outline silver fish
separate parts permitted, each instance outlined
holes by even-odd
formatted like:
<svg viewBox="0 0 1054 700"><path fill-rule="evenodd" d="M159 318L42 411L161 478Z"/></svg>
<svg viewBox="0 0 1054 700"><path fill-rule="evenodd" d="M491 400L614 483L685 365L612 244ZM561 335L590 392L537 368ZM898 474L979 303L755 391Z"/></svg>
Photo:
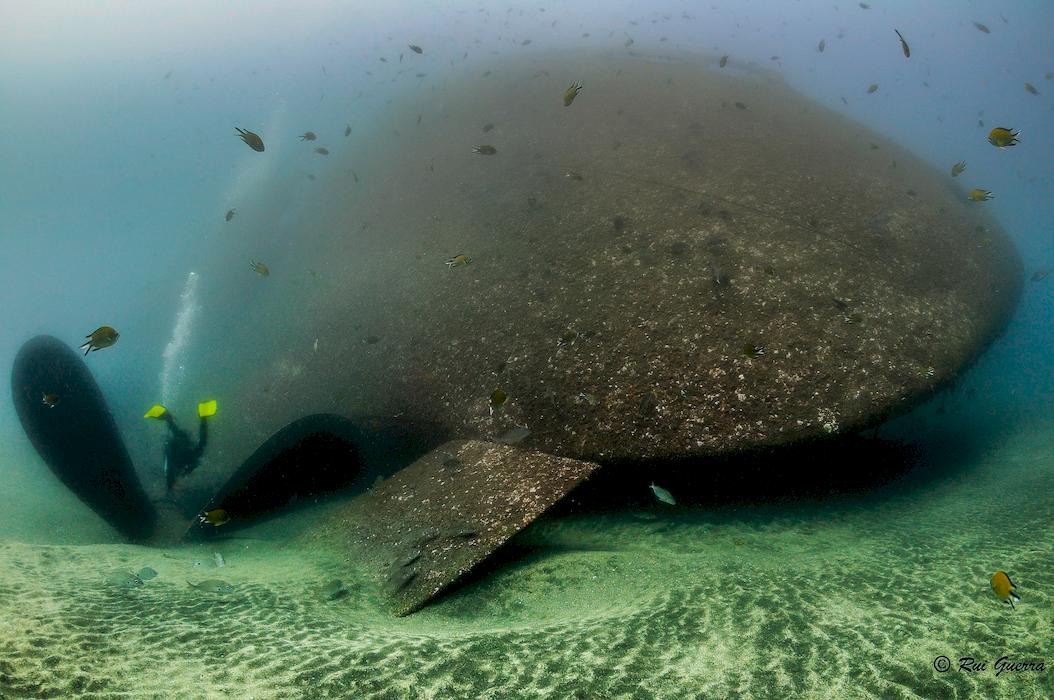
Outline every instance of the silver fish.
<svg viewBox="0 0 1054 700"><path fill-rule="evenodd" d="M496 442L511 445L516 444L527 438L532 432L524 426L515 426L501 436L496 438Z"/></svg>
<svg viewBox="0 0 1054 700"><path fill-rule="evenodd" d="M676 505L676 500L670 491L655 484L656 483L651 483L649 487L658 500L671 505Z"/></svg>
<svg viewBox="0 0 1054 700"><path fill-rule="evenodd" d="M187 582L190 587L209 593L220 594L225 594L233 592L234 588L232 585L224 581L216 579L209 579L196 584L193 583L188 580Z"/></svg>
<svg viewBox="0 0 1054 700"><path fill-rule="evenodd" d="M105 582L109 585L121 588L137 588L143 586L144 582L137 574L124 570L117 570L106 577Z"/></svg>

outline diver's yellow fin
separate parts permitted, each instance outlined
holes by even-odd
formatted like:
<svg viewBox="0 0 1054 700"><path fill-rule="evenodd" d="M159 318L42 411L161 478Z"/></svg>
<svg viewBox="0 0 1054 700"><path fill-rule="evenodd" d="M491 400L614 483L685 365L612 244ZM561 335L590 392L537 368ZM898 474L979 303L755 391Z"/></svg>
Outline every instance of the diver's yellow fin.
<svg viewBox="0 0 1054 700"><path fill-rule="evenodd" d="M144 414L144 418L159 418L166 413L167 409L163 405L159 404L155 404Z"/></svg>
<svg viewBox="0 0 1054 700"><path fill-rule="evenodd" d="M198 414L199 418L203 418L210 417L216 414L217 410L217 400L211 400L209 401L198 403Z"/></svg>

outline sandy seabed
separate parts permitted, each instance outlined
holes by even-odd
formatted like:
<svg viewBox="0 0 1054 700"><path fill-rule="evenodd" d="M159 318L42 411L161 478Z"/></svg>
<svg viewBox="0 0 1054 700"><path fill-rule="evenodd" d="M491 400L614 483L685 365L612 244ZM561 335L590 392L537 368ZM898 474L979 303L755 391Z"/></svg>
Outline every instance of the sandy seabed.
<svg viewBox="0 0 1054 700"><path fill-rule="evenodd" d="M301 536L326 510L303 511L214 544L162 549L119 544L44 545L7 540L0 543L0 699L17 698L907 698L1054 698L1054 634L1050 625L1054 568L1054 524L1051 520L1052 443L1050 427L1043 424L1006 438L945 479L899 484L876 495L808 504L700 511L668 508L642 512L569 516L541 522L523 533L501 563L421 612L404 619L391 617L369 571L354 570L344 552L312 550ZM994 598L987 580L997 568L1009 571L1023 599L1015 611ZM125 588L106 581L116 571L136 571L147 565L159 573L141 587ZM1004 655L1015 661L1044 661L1045 670L996 673L995 663ZM209 594L187 585L216 577L234 585L229 594ZM330 601L321 590L333 578L343 579L349 595ZM959 671L961 656L987 662L987 670ZM944 655L952 669L939 674L933 664ZM226 566L215 568L215 552L222 553Z"/></svg>

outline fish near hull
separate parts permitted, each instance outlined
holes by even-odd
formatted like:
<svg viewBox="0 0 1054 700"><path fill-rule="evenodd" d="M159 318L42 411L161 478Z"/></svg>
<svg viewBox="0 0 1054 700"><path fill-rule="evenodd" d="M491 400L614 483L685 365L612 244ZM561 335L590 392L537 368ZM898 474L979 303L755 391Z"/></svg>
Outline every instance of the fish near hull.
<svg viewBox="0 0 1054 700"><path fill-rule="evenodd" d="M16 411L27 436L51 471L86 504L123 535L132 541L144 541L153 534L157 516L138 478L112 415L98 386L81 356L63 342L51 336L43 335L27 340L17 355L12 369L11 384ZM41 395L55 392L62 400L53 406L44 405Z"/></svg>

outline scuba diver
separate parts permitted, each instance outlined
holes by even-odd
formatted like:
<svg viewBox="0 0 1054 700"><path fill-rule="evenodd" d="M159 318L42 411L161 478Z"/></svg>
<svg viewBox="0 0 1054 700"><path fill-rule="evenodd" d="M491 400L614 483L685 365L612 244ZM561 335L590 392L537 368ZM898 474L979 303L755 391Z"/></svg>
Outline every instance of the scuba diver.
<svg viewBox="0 0 1054 700"><path fill-rule="evenodd" d="M217 408L217 400L211 400L198 404L199 429L197 444L193 443L187 431L179 427L171 413L162 404L155 404L144 414L144 418L163 420L169 429L169 435L164 448L164 471L167 491L171 491L176 481L184 476L188 475L199 466L206 446L208 434L207 427L209 417L215 415Z"/></svg>
<svg viewBox="0 0 1054 700"><path fill-rule="evenodd" d="M11 396L23 430L48 469L80 499L130 541L144 543L172 537L175 529L184 528L186 513L163 515L143 485L120 433L115 417L81 353L55 336L39 335L27 340L17 352L11 371ZM378 444L377 428L363 428L344 416L316 412L294 420L269 437L247 457L211 495L192 491L186 498L202 497L198 517L182 535L183 540L213 537L222 524L224 532L248 525L287 508L292 500L303 501L350 487L365 471L365 453L360 453L359 445ZM191 431L183 430L163 405L151 406L144 417L164 421L168 428L165 450L165 480L169 496L155 501L172 501L180 511L186 510L170 497L175 483L198 468L207 445L209 420L217 413L217 400L198 403L199 432L195 443ZM375 461L389 463L393 453L408 464L439 443L441 438L419 440L397 429L369 453Z"/></svg>

